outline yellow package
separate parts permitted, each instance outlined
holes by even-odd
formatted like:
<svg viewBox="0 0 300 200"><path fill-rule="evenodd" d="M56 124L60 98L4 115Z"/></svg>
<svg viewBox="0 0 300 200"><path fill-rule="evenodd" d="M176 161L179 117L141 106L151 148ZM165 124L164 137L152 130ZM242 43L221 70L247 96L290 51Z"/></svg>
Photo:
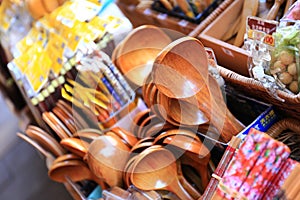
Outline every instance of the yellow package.
<svg viewBox="0 0 300 200"><path fill-rule="evenodd" d="M50 70L52 70L54 74L58 75L63 65L63 59L64 61L63 54L64 52L63 48L57 48L57 47L54 40L50 40L47 45L45 49L46 52L49 58L51 59L52 63Z"/></svg>
<svg viewBox="0 0 300 200"><path fill-rule="evenodd" d="M10 25L10 15L9 17L8 13L11 8L12 4L9 0L3 0L1 4L0 5L0 28L1 28L3 32L5 32L9 29Z"/></svg>
<svg viewBox="0 0 300 200"><path fill-rule="evenodd" d="M48 76L52 65L52 62L49 56L45 50L39 46L40 47L33 48L31 51L36 54L32 54L30 55L34 55L31 61L28 66L24 72L24 74L31 85L31 86L34 91L34 92L38 92L44 85L47 81Z"/></svg>

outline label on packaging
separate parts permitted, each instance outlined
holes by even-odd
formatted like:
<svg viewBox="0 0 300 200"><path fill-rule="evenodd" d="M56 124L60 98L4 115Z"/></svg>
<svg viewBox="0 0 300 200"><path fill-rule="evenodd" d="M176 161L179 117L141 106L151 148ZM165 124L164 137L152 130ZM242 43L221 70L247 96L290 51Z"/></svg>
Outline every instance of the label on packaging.
<svg viewBox="0 0 300 200"><path fill-rule="evenodd" d="M266 132L274 123L278 121L278 116L275 111L273 107L271 106L264 112L260 115L249 125L237 135L237 137L243 140L248 134L251 128L254 128L262 132Z"/></svg>
<svg viewBox="0 0 300 200"><path fill-rule="evenodd" d="M266 44L273 46L275 45L275 41L273 36L272 35L276 30L278 26L278 22L273 20L268 20L252 16L247 18L247 35L249 39L257 40L261 40L262 41Z"/></svg>

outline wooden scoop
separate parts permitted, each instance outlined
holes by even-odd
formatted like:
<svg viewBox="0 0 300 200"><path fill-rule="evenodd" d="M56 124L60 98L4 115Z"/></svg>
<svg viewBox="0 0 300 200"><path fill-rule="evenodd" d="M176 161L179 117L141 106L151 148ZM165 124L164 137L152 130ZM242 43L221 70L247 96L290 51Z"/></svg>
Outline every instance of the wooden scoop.
<svg viewBox="0 0 300 200"><path fill-rule="evenodd" d="M144 154L139 156L135 162L131 176L131 182L138 188L142 190L158 190L165 189L170 191L176 194L180 199L184 200L188 200L193 199L184 189L180 183L177 174L177 169L176 160L172 153L165 149L161 148L159 149L153 149L151 153Z"/></svg>
<svg viewBox="0 0 300 200"><path fill-rule="evenodd" d="M55 159L53 155L48 152L36 142L28 137L28 136L25 135L20 133L16 133L18 134L16 135L22 139L27 142L40 152L42 155L46 157L46 164L48 169L50 168L52 164Z"/></svg>
<svg viewBox="0 0 300 200"><path fill-rule="evenodd" d="M168 136L168 137L164 139L163 143L166 145L171 145L181 149L185 151L181 158L181 161L185 164L189 165L195 168L198 173L201 177L203 189L207 186L209 180L208 177L208 168L207 168L210 158L210 153L208 149L199 141L197 141L183 135L174 135L172 136Z"/></svg>
<svg viewBox="0 0 300 200"><path fill-rule="evenodd" d="M160 28L150 25L143 25L133 30L124 40L120 46L116 48L118 50L117 54L113 57L117 57L115 63L116 65L127 78L133 83L138 86L142 86L146 78L151 71L152 67L152 63L159 52L167 45L172 41Z"/></svg>
<svg viewBox="0 0 300 200"><path fill-rule="evenodd" d="M67 160L69 161L65 161L54 163L53 165L48 172L49 177L53 180L57 182L66 182L66 176L68 177L74 182L85 180L92 180L99 184L99 185L103 185L103 181L95 176L89 169L87 165L82 161L78 160Z"/></svg>
<svg viewBox="0 0 300 200"><path fill-rule="evenodd" d="M98 177L103 179L110 187L117 186L121 187L123 185L122 176L123 171L130 154L129 151L129 147L122 142L121 139L117 140L113 137L106 135L102 135L104 136L100 136L91 143L89 147L88 152L84 159L88 163L89 167L94 174Z"/></svg>
<svg viewBox="0 0 300 200"><path fill-rule="evenodd" d="M183 100L179 99L169 98L165 96L164 100L161 99L161 102L169 116L173 119L180 124L189 125L198 125L208 123L208 119L207 118L202 111L198 109L197 104L198 103L193 104ZM163 97L163 95L160 96Z"/></svg>
<svg viewBox="0 0 300 200"><path fill-rule="evenodd" d="M186 98L194 96L197 93L204 87L207 82L208 76L208 61L205 50L201 42L195 38L189 37L184 37L174 41L170 44L163 50L159 54L154 62L152 74L153 82L156 85L157 89L165 95L171 98Z"/></svg>
<svg viewBox="0 0 300 200"><path fill-rule="evenodd" d="M58 156L62 155L66 152L56 140L51 136L47 133L41 129L35 126L29 125L25 132L30 138L31 138L36 141L44 148L53 154L53 155Z"/></svg>
<svg viewBox="0 0 300 200"><path fill-rule="evenodd" d="M243 125L231 115L226 106L222 107L218 104L220 101L220 87L214 87L211 91L209 87L212 81L214 85L214 81L209 80L208 71L208 59L206 55L206 52L202 44L197 39L189 37L184 37L173 42L164 49L157 58L154 63L152 74L154 83L159 91L170 98L175 98L183 100L193 104L196 102L198 109L208 118L210 122L221 134L221 139L227 142L231 139L231 136L236 134L243 129Z"/></svg>
<svg viewBox="0 0 300 200"><path fill-rule="evenodd" d="M88 143L85 141L78 138L66 138L61 140L60 144L71 152L75 154L76 155L80 156L82 158L86 155L88 147L89 147L89 143Z"/></svg>
<svg viewBox="0 0 300 200"><path fill-rule="evenodd" d="M137 142L138 141L136 137L130 132L129 132L122 128L118 127L115 127L110 130L115 133L119 136L119 137L127 142L131 147L135 145Z"/></svg>

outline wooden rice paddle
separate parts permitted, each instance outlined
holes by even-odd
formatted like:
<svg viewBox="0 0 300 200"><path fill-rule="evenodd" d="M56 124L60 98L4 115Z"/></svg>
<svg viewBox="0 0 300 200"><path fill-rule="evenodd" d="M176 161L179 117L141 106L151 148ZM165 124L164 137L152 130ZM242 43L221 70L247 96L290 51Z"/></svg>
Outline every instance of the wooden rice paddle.
<svg viewBox="0 0 300 200"><path fill-rule="evenodd" d="M234 42L234 45L239 47L242 46L242 45L244 41L244 35L246 31L246 21L248 16L256 16L258 9L259 5L259 1L257 0L245 0L244 2L242 15L241 19L240 28L238 32L237 36Z"/></svg>

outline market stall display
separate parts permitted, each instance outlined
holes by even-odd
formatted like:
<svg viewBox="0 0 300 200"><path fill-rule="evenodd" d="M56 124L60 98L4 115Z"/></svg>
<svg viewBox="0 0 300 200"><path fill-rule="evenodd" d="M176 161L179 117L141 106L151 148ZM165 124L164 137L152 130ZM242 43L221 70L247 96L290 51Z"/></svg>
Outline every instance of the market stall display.
<svg viewBox="0 0 300 200"><path fill-rule="evenodd" d="M121 31L118 40L116 30L126 24L127 20L108 15L102 16L107 2L91 0L76 1L72 0L55 9L44 7L52 12L36 21L28 33L16 46L13 50L14 59L8 65L36 119L17 135L38 150L46 160L49 178L57 182L63 183L75 199L205 199L229 199L233 198L254 199L270 199L282 195L297 200L296 192L299 188L293 179L298 176L299 160L298 100L286 91L278 91L278 96L286 101L280 101L266 91L263 86L252 78L238 80L240 76L219 65L219 51L203 47L207 44L204 38L197 39L152 25L141 26L125 33ZM235 20L229 33L238 35L236 41L243 42L244 18L261 12L258 2L226 0L220 5L204 23L212 22L204 32L208 33L221 24L220 18L226 16L226 23ZM290 43L283 35L276 35L284 41L279 46L280 51L273 54L270 73L277 76L297 97L299 91L291 89L291 82L297 80L298 49L298 34L289 34L288 38L297 43ZM196 17L201 2L158 1L171 12L175 12L178 6L185 17ZM298 4L294 4L291 10L286 9L292 2L280 7L281 1L274 1L266 15L270 19L283 7L293 16ZM257 99L261 98L275 104L275 108ZM288 113L292 113L295 119L282 120ZM201 23L190 35L203 30ZM245 64L242 59L232 63L239 66ZM260 54L254 60L256 64L263 60ZM222 32L215 32L223 37L232 38ZM290 49L294 52L293 57L286 54ZM253 92L245 95L245 88ZM138 4L139 2L121 2L120 3ZM169 19L168 15L160 14L161 21L164 16ZM147 18L148 11L141 13ZM254 94L254 99L249 98L249 94ZM207 1L203 8L212 2ZM240 11L229 14L229 11Z"/></svg>

